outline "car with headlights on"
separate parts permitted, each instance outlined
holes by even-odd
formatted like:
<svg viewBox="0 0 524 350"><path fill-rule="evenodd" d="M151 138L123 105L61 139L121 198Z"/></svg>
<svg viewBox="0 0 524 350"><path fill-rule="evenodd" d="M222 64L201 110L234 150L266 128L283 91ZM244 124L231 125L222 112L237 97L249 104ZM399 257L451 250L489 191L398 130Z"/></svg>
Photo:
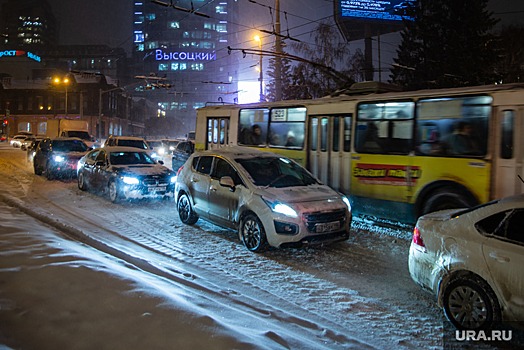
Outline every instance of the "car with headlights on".
<svg viewBox="0 0 524 350"><path fill-rule="evenodd" d="M147 150L132 147L114 146L105 146L107 147L92 150L79 160L77 176L79 190L89 190L107 193L112 202L117 202L121 200L163 197L173 197L175 177L175 173L151 157Z"/></svg>
<svg viewBox="0 0 524 350"><path fill-rule="evenodd" d="M524 194L493 201L470 209L452 209L433 212L420 217L415 225L409 252L408 266L411 277L415 282L435 295L439 306L443 308L445 315L456 328L474 330L488 329L499 322L510 321L524 321Z"/></svg>
<svg viewBox="0 0 524 350"><path fill-rule="evenodd" d="M21 148L21 146L25 139L26 139L32 135L26 134L16 134L10 141L10 145L15 148Z"/></svg>
<svg viewBox="0 0 524 350"><path fill-rule="evenodd" d="M40 141L33 156L33 167L36 175L42 175L44 172L47 179L51 180L55 178L71 178L76 177L78 160L86 154L91 149L82 139L74 137L59 137L55 138L45 138Z"/></svg>
<svg viewBox="0 0 524 350"><path fill-rule="evenodd" d="M189 225L195 224L200 217L220 226L238 231L239 238L248 250L256 252L263 251L270 247L291 247L335 242L348 239L352 217L351 209L348 199L328 186L323 184L304 168L290 159L277 154L241 147L232 146L214 150L193 153L182 167L178 171L175 190L175 197L179 216L182 222Z"/></svg>
<svg viewBox="0 0 524 350"><path fill-rule="evenodd" d="M33 162L33 159L36 152L36 150L40 142L43 138L39 137L36 137L35 139L31 141L31 142L26 148L26 158L29 163Z"/></svg>

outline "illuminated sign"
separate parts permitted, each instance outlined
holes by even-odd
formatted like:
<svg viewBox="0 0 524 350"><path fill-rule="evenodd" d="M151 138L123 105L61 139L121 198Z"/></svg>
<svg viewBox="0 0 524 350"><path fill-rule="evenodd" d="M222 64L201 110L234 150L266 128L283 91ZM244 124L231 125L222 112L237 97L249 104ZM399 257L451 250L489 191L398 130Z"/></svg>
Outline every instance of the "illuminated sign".
<svg viewBox="0 0 524 350"><path fill-rule="evenodd" d="M216 60L216 52L167 52L160 49L155 49L155 60L160 61L182 60L199 61L209 61Z"/></svg>
<svg viewBox="0 0 524 350"><path fill-rule="evenodd" d="M412 4L415 0L341 0L339 3L340 16L344 18L353 18L366 19L378 21L401 21L404 19L411 19L403 15L405 9Z"/></svg>
<svg viewBox="0 0 524 350"><path fill-rule="evenodd" d="M27 52L27 57L32 59L38 62L42 61L41 60L41 57L34 54L30 52Z"/></svg>
<svg viewBox="0 0 524 350"><path fill-rule="evenodd" d="M0 51L0 58L5 57L14 57L25 56L38 62L41 62L41 57L33 53L20 50L3 50L5 51Z"/></svg>

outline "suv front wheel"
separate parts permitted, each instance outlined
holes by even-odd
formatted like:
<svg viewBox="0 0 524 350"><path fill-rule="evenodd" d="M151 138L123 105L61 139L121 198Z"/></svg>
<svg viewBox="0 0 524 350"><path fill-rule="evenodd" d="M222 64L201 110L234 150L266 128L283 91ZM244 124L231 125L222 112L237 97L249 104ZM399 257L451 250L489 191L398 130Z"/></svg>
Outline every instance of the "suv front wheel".
<svg viewBox="0 0 524 350"><path fill-rule="evenodd" d="M248 250L255 252L262 252L268 249L268 245L264 228L262 224L256 215L252 213L245 216L242 220L239 229L239 234L242 241Z"/></svg>

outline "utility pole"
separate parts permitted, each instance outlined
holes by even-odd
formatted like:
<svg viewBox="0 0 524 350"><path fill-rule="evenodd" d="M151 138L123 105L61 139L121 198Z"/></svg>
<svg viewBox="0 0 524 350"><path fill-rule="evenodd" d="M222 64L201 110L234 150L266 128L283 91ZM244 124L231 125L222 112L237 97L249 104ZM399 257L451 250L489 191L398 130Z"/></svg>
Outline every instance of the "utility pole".
<svg viewBox="0 0 524 350"><path fill-rule="evenodd" d="M275 60L275 101L282 101L282 60L281 58L282 54L281 35L280 37L281 32L280 17L280 5L279 0L274 0L276 1L275 6L275 29L276 33L275 38L275 49L276 53Z"/></svg>

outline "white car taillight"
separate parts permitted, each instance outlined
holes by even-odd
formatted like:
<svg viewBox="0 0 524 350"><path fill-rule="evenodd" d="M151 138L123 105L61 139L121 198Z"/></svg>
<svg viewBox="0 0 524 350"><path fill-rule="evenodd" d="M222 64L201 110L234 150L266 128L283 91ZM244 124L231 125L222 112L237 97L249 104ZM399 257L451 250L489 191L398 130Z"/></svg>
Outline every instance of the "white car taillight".
<svg viewBox="0 0 524 350"><path fill-rule="evenodd" d="M415 227L413 231L413 233L412 242L417 245L421 247L425 247L420 231L418 227Z"/></svg>

